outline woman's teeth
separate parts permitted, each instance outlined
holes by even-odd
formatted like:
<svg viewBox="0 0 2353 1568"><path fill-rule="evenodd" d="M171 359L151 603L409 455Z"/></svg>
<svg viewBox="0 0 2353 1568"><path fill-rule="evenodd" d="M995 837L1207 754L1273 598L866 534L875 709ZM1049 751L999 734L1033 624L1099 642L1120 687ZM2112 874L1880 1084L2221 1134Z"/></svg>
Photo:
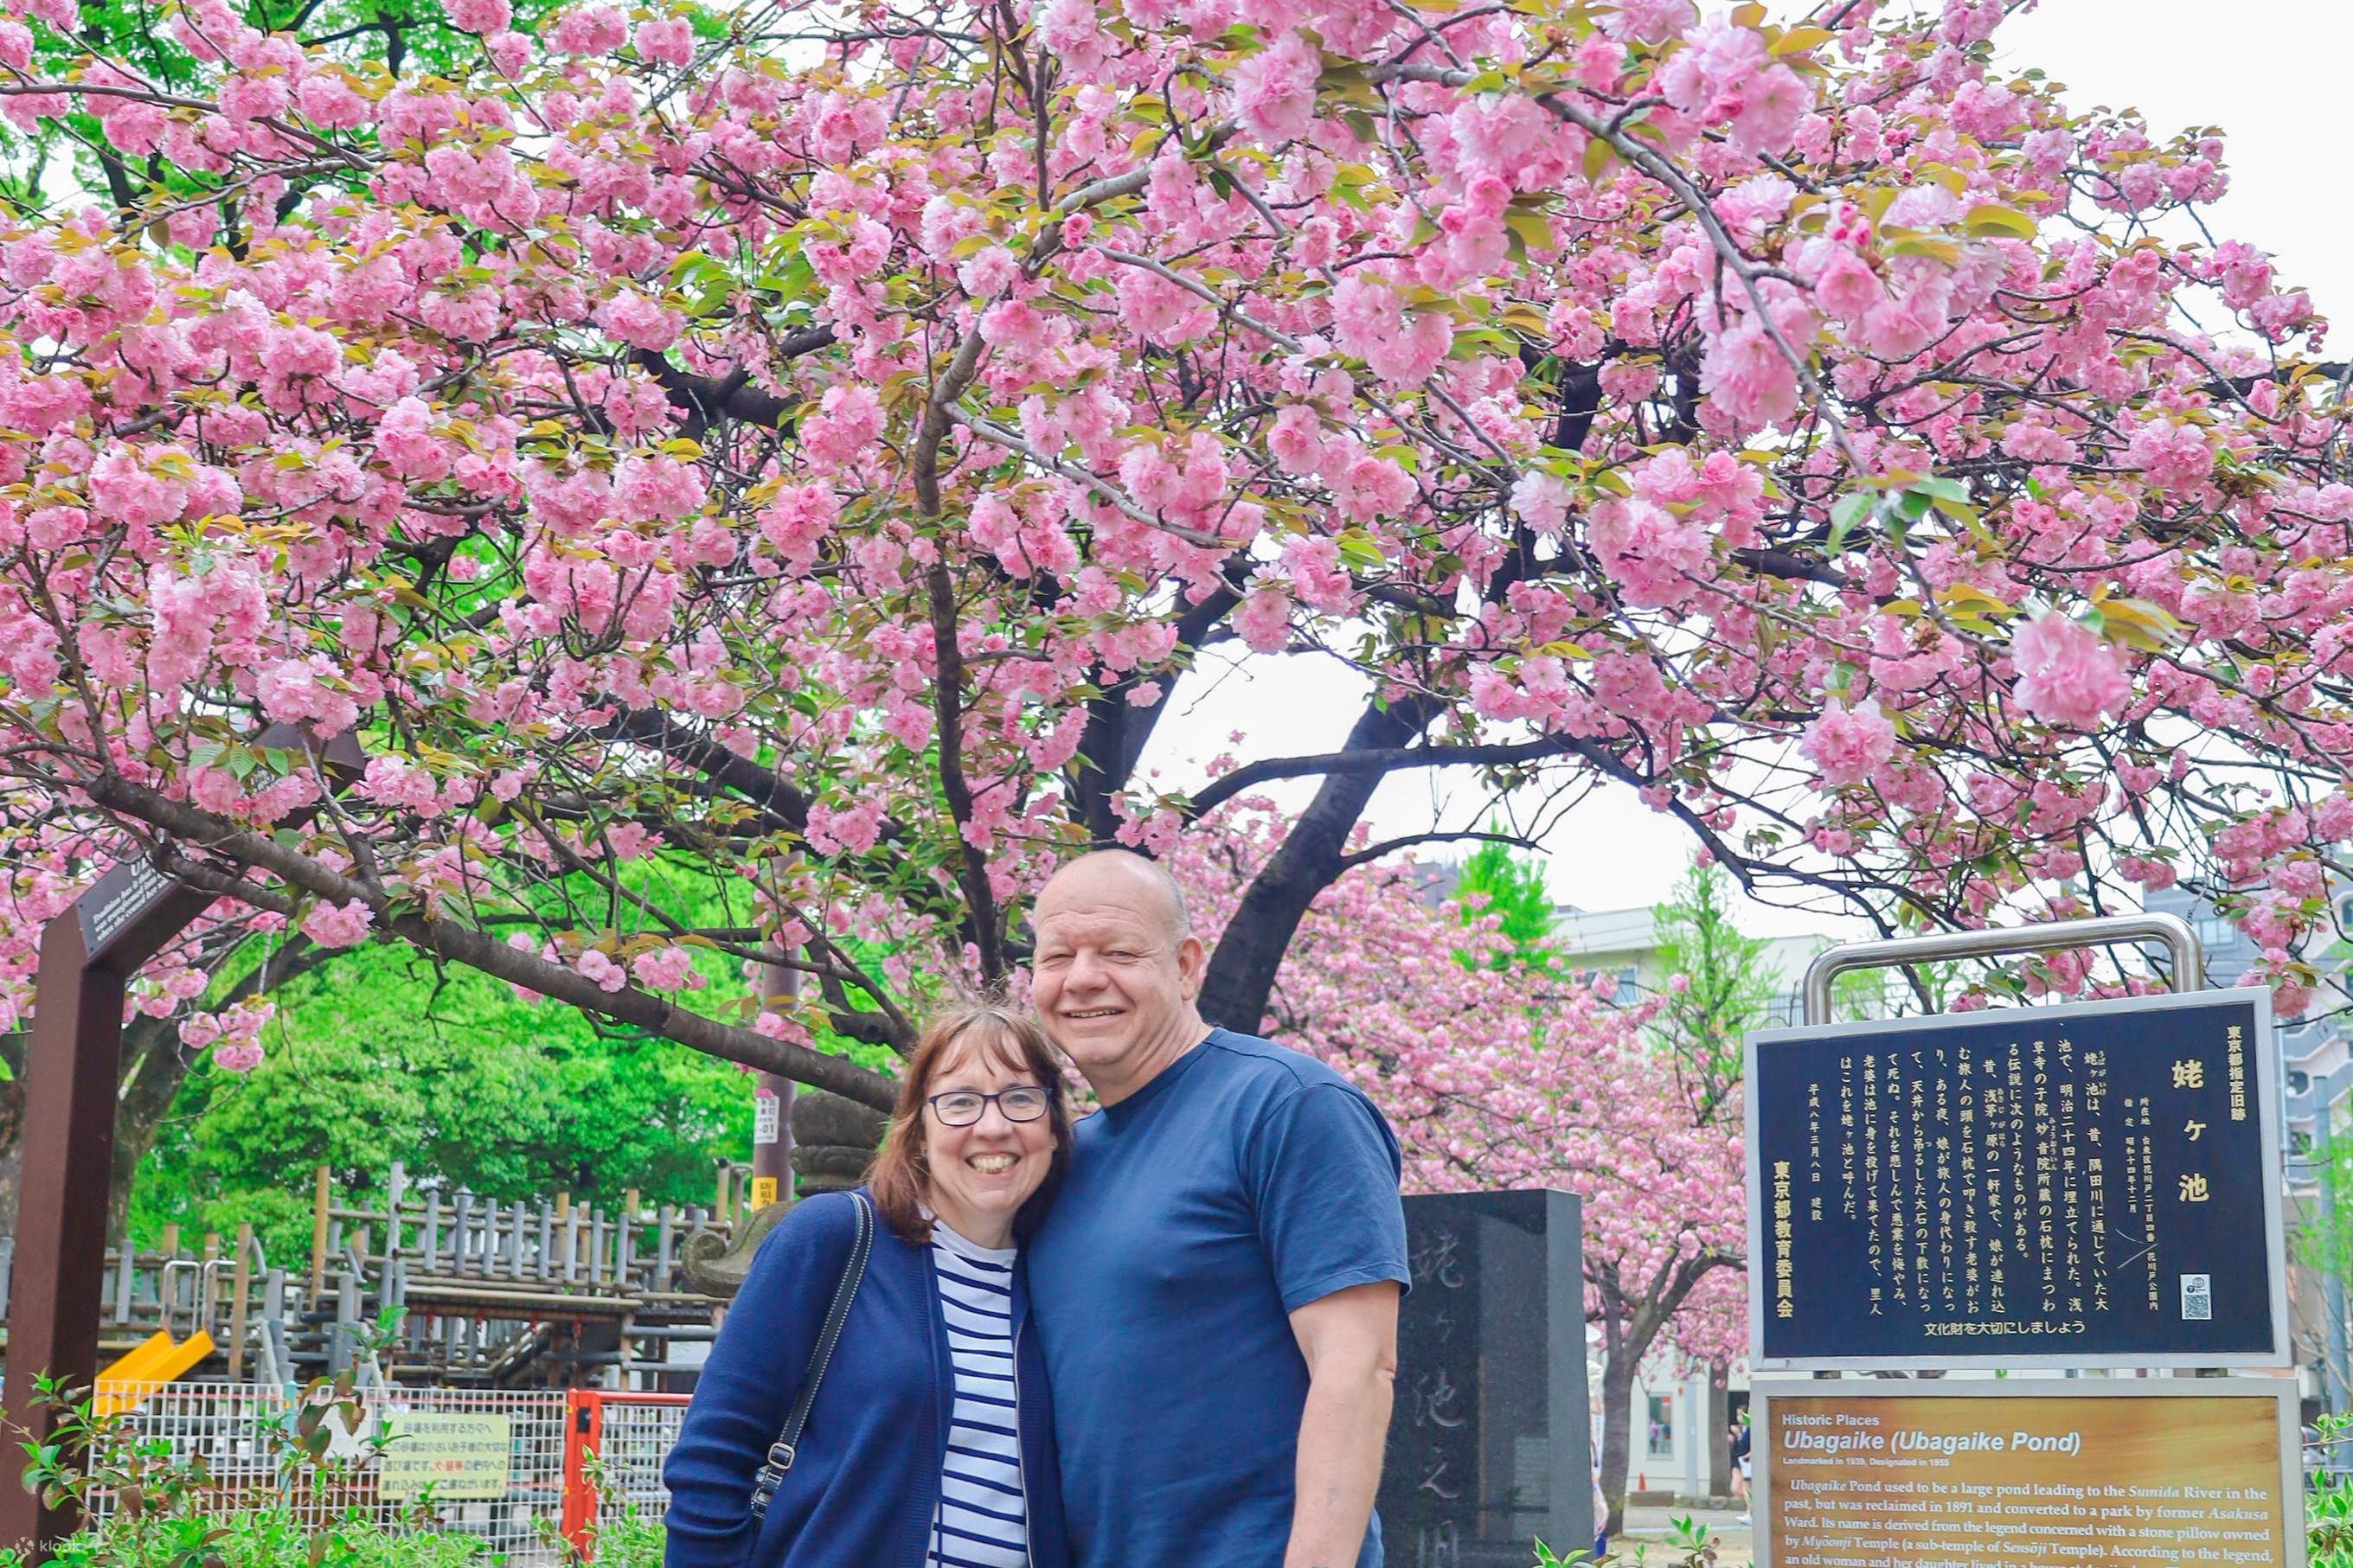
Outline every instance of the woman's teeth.
<svg viewBox="0 0 2353 1568"><path fill-rule="evenodd" d="M1017 1156L1001 1153L989 1153L972 1156L967 1162L971 1168L983 1174L1001 1173L1011 1169L1018 1163Z"/></svg>

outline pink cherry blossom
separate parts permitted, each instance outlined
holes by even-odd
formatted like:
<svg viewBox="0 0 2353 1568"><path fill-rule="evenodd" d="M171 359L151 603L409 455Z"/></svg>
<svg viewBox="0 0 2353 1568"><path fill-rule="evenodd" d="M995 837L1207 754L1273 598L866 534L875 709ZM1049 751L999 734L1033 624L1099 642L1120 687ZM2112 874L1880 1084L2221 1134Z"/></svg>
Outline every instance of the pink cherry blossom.
<svg viewBox="0 0 2353 1568"><path fill-rule="evenodd" d="M0 1023L30 1016L38 931L101 867L168 838L256 900L224 900L127 1002L216 1043L248 1039L165 980L298 919L331 938L410 940L427 918L518 989L596 1012L639 984L706 1011L694 1039L801 1073L828 1007L867 1035L900 1033L938 984L1014 981L1028 898L1071 848L1108 841L1228 869L1223 899L1297 945L1229 939L1203 983L1223 1016L1292 1020L1407 1107L1420 1180L1674 1181L1576 1073L1639 1106L1672 1092L1593 988L1543 981L1542 1006L1428 968L1438 932L1398 913L1377 966L1316 933L1380 882L1353 826L1441 753L1535 801L1618 784L1756 879L1801 869L1825 898L1968 926L2177 888L2228 900L2283 1003L2312 994L2326 923L2309 881L2353 834L2353 481L2322 297L2211 210L2231 176L2221 139L2088 104L2029 68L1993 3L1849 8L1826 40L1741 8L1622 0L1577 26L1466 0L1286 11L1208 0L1065 0L894 22L786 0L769 26L709 32L670 8L565 4L518 33L507 0L452 0L448 47L387 58L379 32L269 33L207 0L170 15L171 80L47 0L0 30L17 152L90 136L117 160L50 161L40 202L0 224L0 826L16 869L0 910ZM1243 824L1159 731L1313 665L1335 709L1235 741L1229 760L1327 809ZM786 929L827 983L777 1012L670 951L719 906L739 964ZM1722 1233L1679 1191L1610 1242L1653 1268ZM1573 1062L1524 1108L1495 1043ZM259 730L365 739L356 780ZM1694 1124L1658 1142L1689 1170L1724 1169L1721 1141ZM1477 1029L1395 999L1411 973ZM2036 983L2112 983L2070 962Z"/></svg>
<svg viewBox="0 0 2353 1568"><path fill-rule="evenodd" d="M2131 692L2131 681L2116 652L2081 624L2059 614L2044 614L2027 620L2012 637L2010 654L2019 674L2017 694L2020 704L2043 722L2084 730L2095 728L2105 715L2122 706Z"/></svg>
<svg viewBox="0 0 2353 1568"><path fill-rule="evenodd" d="M1819 768L1823 784L1830 788L1840 788L1870 781L1891 761L1896 747L1896 731L1875 699L1868 699L1851 708L1832 702L1809 728L1799 750Z"/></svg>
<svg viewBox="0 0 2353 1568"><path fill-rule="evenodd" d="M364 940L373 920L373 912L363 900L352 900L340 906L319 903L306 915L301 924L302 933L322 947L337 948L350 946Z"/></svg>

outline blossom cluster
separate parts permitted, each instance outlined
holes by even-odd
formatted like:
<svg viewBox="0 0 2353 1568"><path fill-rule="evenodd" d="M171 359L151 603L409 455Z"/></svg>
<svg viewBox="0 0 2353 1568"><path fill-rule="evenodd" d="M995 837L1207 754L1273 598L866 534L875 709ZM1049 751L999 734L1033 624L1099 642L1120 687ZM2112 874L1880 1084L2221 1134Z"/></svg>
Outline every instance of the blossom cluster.
<svg viewBox="0 0 2353 1568"><path fill-rule="evenodd" d="M681 1013L697 942L754 963L790 925L818 1005L904 1036L908 953L986 982L1015 968L1023 899L1074 844L1215 848L1217 813L1140 772L1160 716L1206 686L1201 652L1343 660L1365 693L1343 753L1261 742L1255 763L1317 784L1324 808L1258 890L1289 918L1341 875L1366 777L1441 756L1486 767L1496 789L1630 785L1759 889L1974 925L2184 882L2221 896L2264 949L2255 978L2301 1005L2353 816L2353 490L2322 318L2256 246L2159 237L2228 185L2215 139L2165 135L2000 63L1994 4L1841 7L1825 26L1672 0L1376 6L1351 0L1019 0L884 25L803 0L747 15L565 2L521 26L508 0L459 0L429 60L363 34L306 43L218 0L179 0L135 33L41 0L0 19L0 104L29 149L79 137L87 187L0 227L0 784L18 880L0 967L21 1016L37 925L93 868L168 839L317 943L408 940L584 1007L619 1008L745 1059L800 1029ZM355 778L258 737L269 723L366 741ZM1240 1014L1264 1011L1274 968L1237 957L1212 980Z"/></svg>

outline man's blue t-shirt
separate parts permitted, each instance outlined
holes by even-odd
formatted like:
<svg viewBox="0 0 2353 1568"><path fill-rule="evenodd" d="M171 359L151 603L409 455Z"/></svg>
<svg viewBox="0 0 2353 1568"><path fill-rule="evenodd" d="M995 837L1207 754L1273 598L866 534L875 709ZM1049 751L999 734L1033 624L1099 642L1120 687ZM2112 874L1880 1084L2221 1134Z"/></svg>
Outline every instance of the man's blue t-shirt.
<svg viewBox="0 0 2353 1568"><path fill-rule="evenodd" d="M1078 1568L1278 1568L1290 1535L1295 1483L1296 1443L1309 1378L1287 1314L1347 1286L1409 1279L1397 1142L1371 1100L1322 1063L1264 1040L1219 1029L1133 1096L1079 1122L1068 1179L1027 1256L1033 1317L1050 1373L1073 1558ZM1356 1560L1360 1568L1381 1568L1377 1522Z"/></svg>

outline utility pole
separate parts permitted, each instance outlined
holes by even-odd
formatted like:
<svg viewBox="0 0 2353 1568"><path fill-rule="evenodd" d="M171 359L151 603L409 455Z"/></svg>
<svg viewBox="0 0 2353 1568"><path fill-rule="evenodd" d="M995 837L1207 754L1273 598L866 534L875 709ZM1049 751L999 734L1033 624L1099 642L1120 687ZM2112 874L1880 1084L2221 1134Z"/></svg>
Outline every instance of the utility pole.
<svg viewBox="0 0 2353 1568"><path fill-rule="evenodd" d="M754 1213L776 1202L789 1200L793 1194L790 1118L795 1086L793 1080L773 1073L760 1072L754 1076L753 1148L748 1210ZM763 1007L771 1010L797 997L799 973L779 963L763 963L758 969Z"/></svg>

